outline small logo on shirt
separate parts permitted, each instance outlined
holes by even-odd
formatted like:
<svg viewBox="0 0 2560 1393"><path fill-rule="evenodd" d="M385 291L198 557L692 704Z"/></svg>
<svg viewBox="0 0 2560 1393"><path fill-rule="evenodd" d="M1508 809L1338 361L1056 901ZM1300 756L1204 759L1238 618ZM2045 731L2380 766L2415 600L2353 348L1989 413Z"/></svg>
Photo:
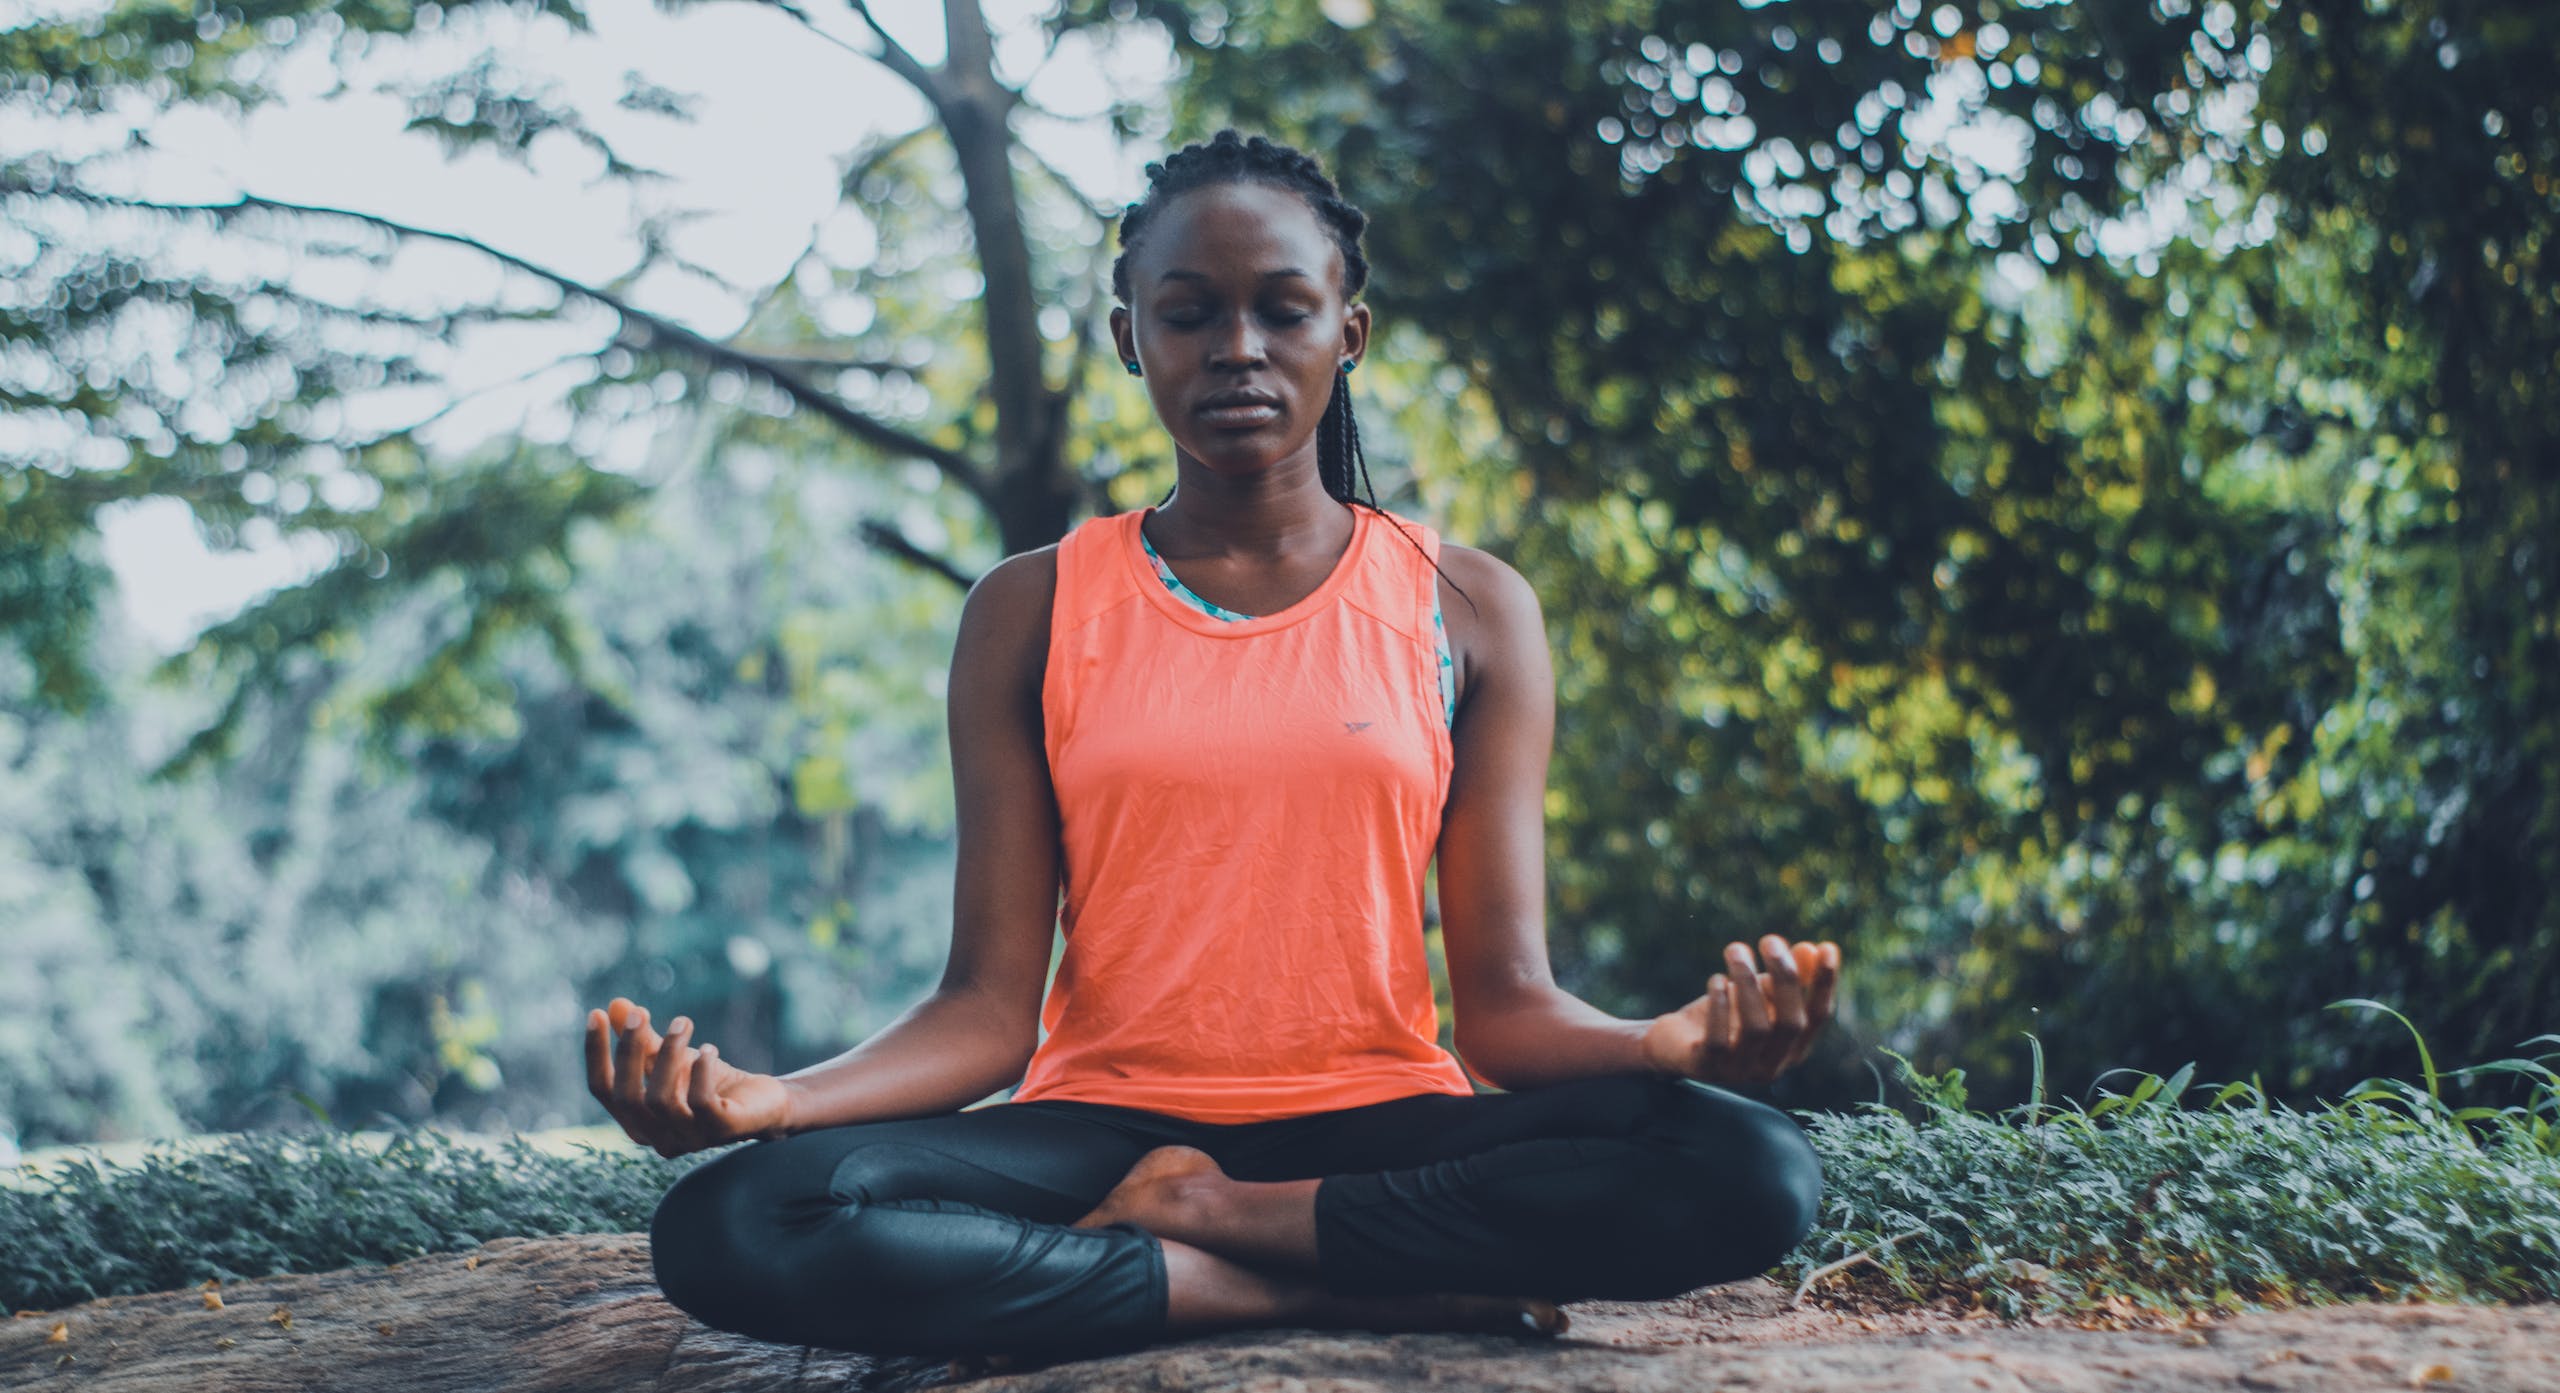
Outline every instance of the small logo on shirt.
<svg viewBox="0 0 2560 1393"><path fill-rule="evenodd" d="M1344 721L1346 733L1355 735L1371 727L1375 723L1367 721L1354 722Z"/></svg>

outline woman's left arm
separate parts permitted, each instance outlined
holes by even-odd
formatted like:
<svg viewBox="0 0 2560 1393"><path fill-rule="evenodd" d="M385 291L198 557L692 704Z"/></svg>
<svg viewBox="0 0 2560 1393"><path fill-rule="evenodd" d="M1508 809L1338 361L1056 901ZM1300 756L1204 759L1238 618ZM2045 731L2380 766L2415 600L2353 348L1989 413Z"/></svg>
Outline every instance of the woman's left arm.
<svg viewBox="0 0 2560 1393"><path fill-rule="evenodd" d="M1717 973L1690 1005L1650 1020L1617 1019L1562 989L1553 979L1544 935L1544 801L1554 725L1554 678L1539 602L1529 584L1498 557L1452 544L1442 549L1442 566L1477 602L1442 606L1466 672L1453 735L1455 763L1438 846L1438 888L1458 1055L1477 1077L1509 1092L1599 1075L1636 1072L1683 1076L1713 1083L1763 1083L1801 1059L1830 1017L1839 959L1836 945L1788 944L1774 934L1761 939L1764 969L1739 942L1726 950L1730 973Z"/></svg>

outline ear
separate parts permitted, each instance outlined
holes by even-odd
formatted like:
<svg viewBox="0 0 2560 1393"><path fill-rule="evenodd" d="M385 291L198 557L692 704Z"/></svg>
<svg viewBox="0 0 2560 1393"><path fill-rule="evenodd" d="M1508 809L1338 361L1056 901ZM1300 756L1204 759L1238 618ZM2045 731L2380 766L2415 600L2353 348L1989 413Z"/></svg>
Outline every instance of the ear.
<svg viewBox="0 0 2560 1393"><path fill-rule="evenodd" d="M1119 360L1123 364L1139 361L1134 339L1134 327L1132 318L1126 307L1115 306L1110 312L1109 319L1110 331Z"/></svg>
<svg viewBox="0 0 2560 1393"><path fill-rule="evenodd" d="M1371 324L1371 310L1365 303L1354 303L1346 312L1343 355L1354 359L1364 359L1368 352Z"/></svg>

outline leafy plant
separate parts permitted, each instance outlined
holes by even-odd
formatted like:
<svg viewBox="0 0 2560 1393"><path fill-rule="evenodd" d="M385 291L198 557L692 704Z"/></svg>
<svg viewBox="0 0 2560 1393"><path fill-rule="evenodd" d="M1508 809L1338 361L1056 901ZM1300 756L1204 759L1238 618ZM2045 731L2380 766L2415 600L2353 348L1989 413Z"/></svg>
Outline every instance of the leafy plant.
<svg viewBox="0 0 2560 1393"><path fill-rule="evenodd" d="M1991 1116L1964 1108L1961 1070L1932 1078L1891 1057L1916 1102L1917 1118L1879 1104L1807 1122L1830 1178L1821 1226L1784 1269L1808 1289L1849 1270L1908 1299L1975 1301L2009 1316L2054 1315L2113 1321L2246 1306L2355 1299L2527 1300L2560 1298L2560 1076L2550 1065L2560 1051L2441 1073L2420 1037L2421 1083L2371 1079L2339 1101L2306 1112L2274 1104L2258 1080L2223 1084L2192 1108L2193 1065L2166 1076L2137 1072L2131 1087L2088 1104L2030 1102ZM2444 1080L2504 1075L2528 1078L2533 1096L2520 1106L2454 1108L2443 1101ZM2382 1003L2353 999L2338 1007L2377 1009L2409 1023ZM2560 1046L2560 1036L2544 1035L2523 1046Z"/></svg>
<svg viewBox="0 0 2560 1393"><path fill-rule="evenodd" d="M1818 1229L1774 1275L1815 1291L1861 1281L1911 1300L1975 1301L2002 1314L2119 1322L2246 1306L2355 1299L2550 1300L2560 1295L2560 1034L2524 1042L2547 1052L2440 1073L2420 1040L2422 1083L2370 1087L2308 1112L2277 1104L2257 1080L2200 1087L2191 1065L2082 1102L2041 1097L1992 1114L1969 1107L1961 1069L1924 1075L1899 1055L1887 1055L1915 1102L1910 1114L1881 1103L1805 1119L1828 1178ZM17 1310L280 1272L324 1271L469 1248L494 1236L641 1231L668 1185L706 1157L580 1147L576 1155L546 1155L518 1136L491 1150L424 1129L374 1147L345 1132L240 1135L194 1155L149 1154L134 1168L78 1163L23 1189L0 1188L0 1303ZM2522 1077L2532 1092L2521 1105L2453 1109L2441 1100L2447 1079Z"/></svg>
<svg viewBox="0 0 2560 1393"><path fill-rule="evenodd" d="M496 1237L643 1230L660 1194L699 1159L582 1147L578 1156L548 1155L516 1136L491 1152L431 1129L398 1133L377 1148L346 1132L246 1133L192 1154L149 1153L134 1168L77 1161L25 1188L0 1187L0 1307L46 1309L101 1297L288 1272L318 1272L466 1249Z"/></svg>

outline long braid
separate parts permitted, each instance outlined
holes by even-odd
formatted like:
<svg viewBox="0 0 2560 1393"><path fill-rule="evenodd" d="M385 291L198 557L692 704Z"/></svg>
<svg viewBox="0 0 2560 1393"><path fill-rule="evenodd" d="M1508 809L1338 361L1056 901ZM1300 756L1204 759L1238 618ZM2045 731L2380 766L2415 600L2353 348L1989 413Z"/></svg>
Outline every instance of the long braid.
<svg viewBox="0 0 2560 1393"><path fill-rule="evenodd" d="M1113 295L1123 306L1131 303L1127 264L1161 208L1175 196L1207 185L1252 181L1276 187L1303 197L1343 254L1345 300L1356 297L1365 287L1370 267L1359 244L1368 217L1344 199L1313 157L1260 135L1245 137L1230 128L1220 130L1209 142L1189 144L1145 168L1150 183L1144 198L1128 207L1118 224L1121 249L1112 266ZM1409 544L1421 551L1420 543L1377 502L1361 446L1347 370L1337 367L1335 386L1316 433L1319 481L1329 496L1348 505L1364 506L1393 522ZM1473 599L1452 579L1451 586L1474 607ZM1434 559L1433 569L1448 580Z"/></svg>

